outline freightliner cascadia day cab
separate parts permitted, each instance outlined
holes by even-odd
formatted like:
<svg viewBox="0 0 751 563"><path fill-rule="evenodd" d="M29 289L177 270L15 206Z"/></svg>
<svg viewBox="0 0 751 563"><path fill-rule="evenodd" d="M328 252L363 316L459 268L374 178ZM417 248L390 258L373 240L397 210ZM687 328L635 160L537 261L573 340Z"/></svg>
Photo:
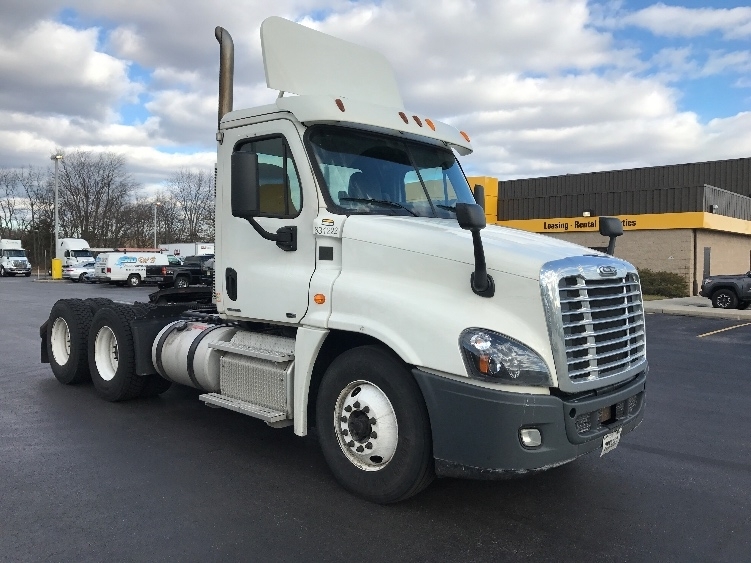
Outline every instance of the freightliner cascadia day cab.
<svg viewBox="0 0 751 563"><path fill-rule="evenodd" d="M261 34L267 85L280 93L273 104L232 112L232 37L222 27L215 30L221 46L219 125L217 129L215 287L202 289L213 297L202 305L199 292L192 303L121 305L104 300L58 301L42 328L42 356L62 383L78 383L90 376L100 396L111 401L161 393L173 382L199 388L203 402L262 419L273 427L289 426L301 437L315 427L325 459L339 483L353 493L379 503L397 502L421 491L436 475L488 478L539 471L567 463L588 452L606 453L642 421L647 363L640 282L634 266L609 255L547 237L492 225L485 228L485 212L476 201L455 155L471 153L470 138L451 126L405 110L391 67L380 54L273 16L262 23ZM600 232L616 236L620 226L603 219Z"/></svg>
<svg viewBox="0 0 751 563"><path fill-rule="evenodd" d="M0 239L0 277L22 275L29 277L31 273L31 265L23 248L21 240L11 239Z"/></svg>

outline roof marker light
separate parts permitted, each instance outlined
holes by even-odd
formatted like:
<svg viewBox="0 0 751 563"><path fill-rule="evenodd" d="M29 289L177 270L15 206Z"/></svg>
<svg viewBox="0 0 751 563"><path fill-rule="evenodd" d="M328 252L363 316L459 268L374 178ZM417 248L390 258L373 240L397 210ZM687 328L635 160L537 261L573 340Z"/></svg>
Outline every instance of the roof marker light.
<svg viewBox="0 0 751 563"><path fill-rule="evenodd" d="M435 125L434 124L428 117L427 119L426 117L425 122L431 130L435 131L436 129Z"/></svg>
<svg viewBox="0 0 751 563"><path fill-rule="evenodd" d="M464 139L468 142L471 142L470 138L466 132L462 131L460 131L460 133Z"/></svg>
<svg viewBox="0 0 751 563"><path fill-rule="evenodd" d="M415 122L416 122L419 127L422 127L422 123L419 117L414 115L413 114L413 118Z"/></svg>
<svg viewBox="0 0 751 563"><path fill-rule="evenodd" d="M408 125L409 121L408 118L404 112L399 112L399 115L406 125L407 123Z"/></svg>
<svg viewBox="0 0 751 563"><path fill-rule="evenodd" d="M335 101L338 108L343 112L345 111L345 108L343 103L341 99L336 99Z"/></svg>

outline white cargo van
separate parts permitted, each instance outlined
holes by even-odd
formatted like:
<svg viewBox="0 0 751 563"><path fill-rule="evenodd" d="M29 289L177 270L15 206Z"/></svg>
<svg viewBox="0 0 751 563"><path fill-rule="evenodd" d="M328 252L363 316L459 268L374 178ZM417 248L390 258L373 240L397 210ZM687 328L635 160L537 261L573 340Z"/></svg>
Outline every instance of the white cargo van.
<svg viewBox="0 0 751 563"><path fill-rule="evenodd" d="M26 251L23 248L20 240L6 239L0 239L0 276L14 276L17 274L22 274L28 277L31 273L31 266L26 255Z"/></svg>
<svg viewBox="0 0 751 563"><path fill-rule="evenodd" d="M210 254L214 254L215 247L214 243L198 242L193 243L177 243L161 244L159 245L161 252L181 258L181 259L190 256L196 256Z"/></svg>
<svg viewBox="0 0 751 563"><path fill-rule="evenodd" d="M99 282L105 282L113 284L126 284L132 287L138 287L144 279L147 265L168 265L168 256L153 252L119 252L101 253L96 260L95 271L94 275Z"/></svg>
<svg viewBox="0 0 751 563"><path fill-rule="evenodd" d="M63 238L58 240L58 246L56 250L56 257L62 261L63 267L76 265L92 261L94 257L90 249L89 244L86 240L75 238Z"/></svg>

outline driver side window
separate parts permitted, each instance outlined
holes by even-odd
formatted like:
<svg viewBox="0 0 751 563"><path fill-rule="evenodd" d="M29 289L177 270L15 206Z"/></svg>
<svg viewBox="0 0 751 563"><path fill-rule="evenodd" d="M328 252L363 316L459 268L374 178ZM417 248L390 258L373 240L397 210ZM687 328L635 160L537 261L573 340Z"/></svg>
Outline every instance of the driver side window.
<svg viewBox="0 0 751 563"><path fill-rule="evenodd" d="M300 213L302 201L301 187L294 162L288 146L283 137L275 136L245 143L238 150L255 153L258 157L258 180L260 204L260 215L268 217L296 217Z"/></svg>

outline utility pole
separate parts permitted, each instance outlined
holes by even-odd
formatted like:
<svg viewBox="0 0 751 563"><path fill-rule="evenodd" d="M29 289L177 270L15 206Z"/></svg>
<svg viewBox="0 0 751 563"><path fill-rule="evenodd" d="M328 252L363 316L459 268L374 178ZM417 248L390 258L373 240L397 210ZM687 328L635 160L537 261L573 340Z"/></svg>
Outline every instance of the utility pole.
<svg viewBox="0 0 751 563"><path fill-rule="evenodd" d="M54 201L54 249L52 258L55 258L58 248L59 223L58 208L58 169L59 161L64 157L59 152L50 157L55 163L55 172L54 176L55 180Z"/></svg>
<svg viewBox="0 0 751 563"><path fill-rule="evenodd" d="M154 205L154 248L157 248L157 209L160 204L161 206L160 202L155 202Z"/></svg>

